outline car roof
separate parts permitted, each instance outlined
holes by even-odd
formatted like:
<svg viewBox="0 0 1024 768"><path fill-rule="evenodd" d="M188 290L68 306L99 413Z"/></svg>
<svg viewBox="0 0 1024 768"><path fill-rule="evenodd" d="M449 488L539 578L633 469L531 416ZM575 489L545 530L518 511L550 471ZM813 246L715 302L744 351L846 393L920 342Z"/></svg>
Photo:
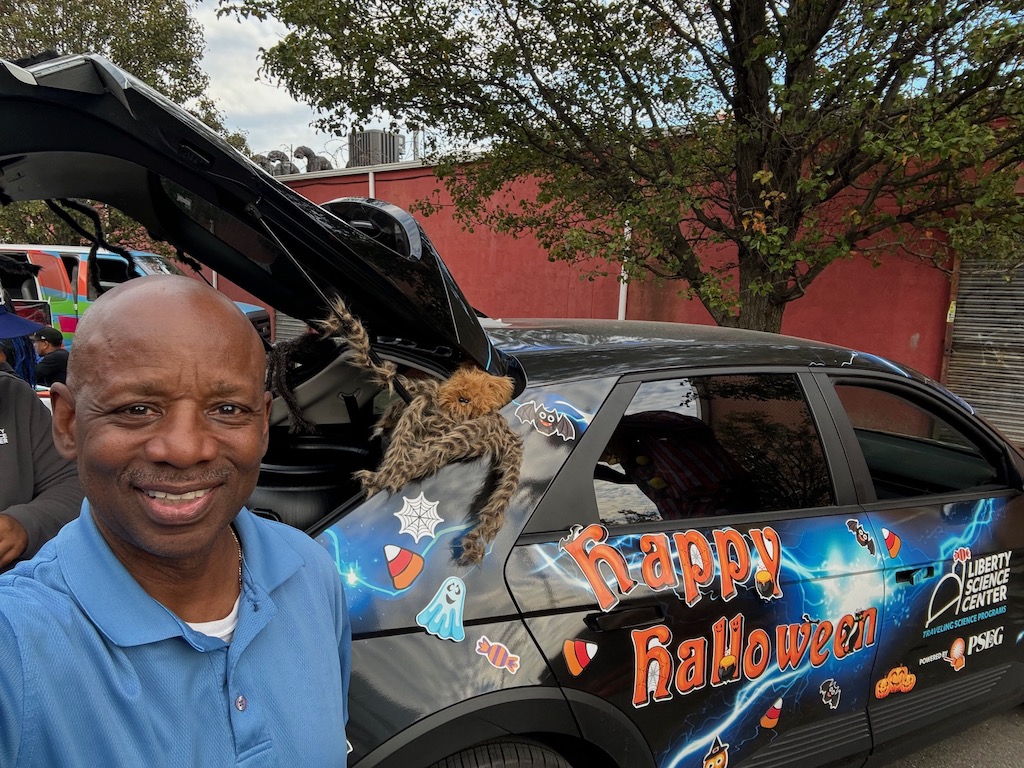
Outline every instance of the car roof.
<svg viewBox="0 0 1024 768"><path fill-rule="evenodd" d="M489 319L483 321L484 328L498 349L516 357L522 364L532 384L678 368L746 367L826 367L885 372L920 381L930 381L912 369L878 356L834 344L778 334L705 325L633 320L545 319Z"/></svg>

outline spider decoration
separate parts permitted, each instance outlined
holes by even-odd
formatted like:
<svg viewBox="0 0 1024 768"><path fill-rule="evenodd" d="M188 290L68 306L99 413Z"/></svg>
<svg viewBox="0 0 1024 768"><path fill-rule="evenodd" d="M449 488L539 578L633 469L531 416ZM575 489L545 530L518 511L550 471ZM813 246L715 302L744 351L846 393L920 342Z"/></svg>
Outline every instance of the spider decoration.
<svg viewBox="0 0 1024 768"><path fill-rule="evenodd" d="M369 496L384 490L392 495L410 482L429 476L450 463L488 456L495 477L486 501L479 511L477 525L462 538L460 564L474 564L482 562L487 547L503 526L507 509L519 482L523 451L521 438L513 432L499 410L512 399L514 385L510 378L494 376L476 367L462 366L446 380L412 380L398 374L394 363L377 359L371 351L369 337L361 322L349 312L342 300L338 298L329 319L319 324L324 336L341 336L349 342L346 357L351 363L369 371L377 383L393 391L397 383L410 394L409 402L396 401L382 414L375 427L376 434L389 434L389 440L378 470L362 470L353 474Z"/></svg>

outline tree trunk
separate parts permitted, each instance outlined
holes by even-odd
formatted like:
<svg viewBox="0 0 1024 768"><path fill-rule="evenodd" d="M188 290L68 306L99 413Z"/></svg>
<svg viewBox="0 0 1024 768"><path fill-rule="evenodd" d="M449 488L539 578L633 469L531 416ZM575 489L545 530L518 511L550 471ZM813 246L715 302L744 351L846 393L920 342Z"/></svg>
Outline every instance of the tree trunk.
<svg viewBox="0 0 1024 768"><path fill-rule="evenodd" d="M742 298L739 314L734 319L733 327L777 333L780 333L785 305L769 295L749 295Z"/></svg>
<svg viewBox="0 0 1024 768"><path fill-rule="evenodd" d="M764 286L765 278L750 267L752 259L748 259L745 263L742 259L739 276L740 288L739 311L720 310L712 314L717 323L723 326L770 332L780 334L784 310L787 302L781 300L773 293L751 290L752 285Z"/></svg>

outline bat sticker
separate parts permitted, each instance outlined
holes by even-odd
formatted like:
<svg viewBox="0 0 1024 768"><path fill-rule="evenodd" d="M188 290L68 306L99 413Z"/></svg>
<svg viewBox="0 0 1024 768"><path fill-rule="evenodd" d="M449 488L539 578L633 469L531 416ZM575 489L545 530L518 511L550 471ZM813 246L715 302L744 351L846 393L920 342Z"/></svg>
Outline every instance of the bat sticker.
<svg viewBox="0 0 1024 768"><path fill-rule="evenodd" d="M867 549L871 555L875 555L875 544L871 534L864 529L859 521L855 519L849 519L846 523L847 528L854 534L859 545Z"/></svg>
<svg viewBox="0 0 1024 768"><path fill-rule="evenodd" d="M531 425L541 434L547 436L556 435L565 441L574 440L576 436L576 428L569 416L555 409L550 409L532 399L518 406L514 414L522 423Z"/></svg>

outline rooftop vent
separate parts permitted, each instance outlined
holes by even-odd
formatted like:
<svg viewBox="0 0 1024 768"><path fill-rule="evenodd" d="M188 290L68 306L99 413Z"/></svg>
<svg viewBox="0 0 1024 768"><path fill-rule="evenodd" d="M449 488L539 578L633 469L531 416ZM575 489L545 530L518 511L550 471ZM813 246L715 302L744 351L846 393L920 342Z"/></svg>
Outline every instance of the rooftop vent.
<svg viewBox="0 0 1024 768"><path fill-rule="evenodd" d="M399 134L376 129L349 134L349 159L346 168L378 165L399 162L405 150L405 137Z"/></svg>

